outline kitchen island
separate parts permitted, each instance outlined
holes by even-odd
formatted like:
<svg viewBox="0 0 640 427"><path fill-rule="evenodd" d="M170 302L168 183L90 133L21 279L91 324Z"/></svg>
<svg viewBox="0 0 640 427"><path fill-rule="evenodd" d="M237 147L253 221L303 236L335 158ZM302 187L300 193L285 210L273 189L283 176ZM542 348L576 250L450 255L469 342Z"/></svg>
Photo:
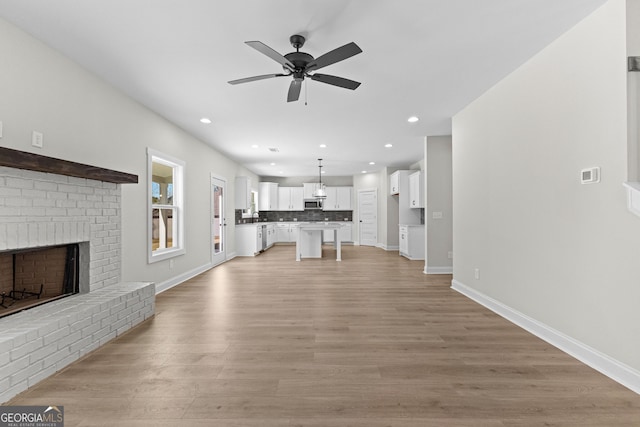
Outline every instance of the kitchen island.
<svg viewBox="0 0 640 427"><path fill-rule="evenodd" d="M323 230L332 230L334 234L334 246L336 250L336 261L341 261L341 241L339 238L338 230L344 225L336 222L319 222L317 223L301 223L299 226L299 231L296 242L296 261L301 261L302 258L322 258L322 252Z"/></svg>

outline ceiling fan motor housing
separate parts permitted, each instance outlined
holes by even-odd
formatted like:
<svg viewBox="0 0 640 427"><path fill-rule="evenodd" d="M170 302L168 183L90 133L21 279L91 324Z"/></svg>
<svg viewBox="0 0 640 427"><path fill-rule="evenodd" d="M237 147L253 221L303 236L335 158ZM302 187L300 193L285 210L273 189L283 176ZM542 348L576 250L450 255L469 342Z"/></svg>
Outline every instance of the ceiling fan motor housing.
<svg viewBox="0 0 640 427"><path fill-rule="evenodd" d="M303 52L292 52L283 56L292 63L295 67L296 71L301 70L299 71L304 71L307 65L314 60L313 56L307 53Z"/></svg>

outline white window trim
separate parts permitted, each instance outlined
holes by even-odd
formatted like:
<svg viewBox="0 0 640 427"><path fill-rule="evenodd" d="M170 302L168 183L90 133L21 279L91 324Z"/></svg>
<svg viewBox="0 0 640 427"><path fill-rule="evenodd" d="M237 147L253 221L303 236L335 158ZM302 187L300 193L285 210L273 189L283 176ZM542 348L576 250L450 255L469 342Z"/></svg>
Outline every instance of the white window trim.
<svg viewBox="0 0 640 427"><path fill-rule="evenodd" d="M186 163L179 159L148 147L147 150L147 234L148 262L153 263L182 255L186 253L185 245L184 214L184 178ZM162 163L169 166L174 167L175 173L173 179L173 185L174 191L172 208L175 208L177 213L177 220L173 224L176 235L175 244L173 248L164 249L153 251L152 246L152 215L154 206L152 202L152 165L154 161L158 163Z"/></svg>

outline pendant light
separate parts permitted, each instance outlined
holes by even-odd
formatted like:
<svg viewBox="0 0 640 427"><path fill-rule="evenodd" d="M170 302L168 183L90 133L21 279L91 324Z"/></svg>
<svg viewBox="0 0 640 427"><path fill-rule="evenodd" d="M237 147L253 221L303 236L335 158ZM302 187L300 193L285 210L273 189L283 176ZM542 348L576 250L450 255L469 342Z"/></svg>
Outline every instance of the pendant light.
<svg viewBox="0 0 640 427"><path fill-rule="evenodd" d="M319 163L319 182L318 187L314 192L313 194L314 198L319 199L326 199L327 196L326 193L324 185L323 186L321 177L322 171L322 159L320 159L322 158L318 159Z"/></svg>

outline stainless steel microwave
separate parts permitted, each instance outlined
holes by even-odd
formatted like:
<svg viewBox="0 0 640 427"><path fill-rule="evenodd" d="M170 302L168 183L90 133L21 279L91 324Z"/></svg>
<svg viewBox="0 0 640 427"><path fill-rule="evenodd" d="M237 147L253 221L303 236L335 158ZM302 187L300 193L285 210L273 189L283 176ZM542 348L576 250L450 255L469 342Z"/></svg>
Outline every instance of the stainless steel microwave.
<svg viewBox="0 0 640 427"><path fill-rule="evenodd" d="M322 199L306 199L308 200L304 200L304 208L305 210L310 209L322 209Z"/></svg>

